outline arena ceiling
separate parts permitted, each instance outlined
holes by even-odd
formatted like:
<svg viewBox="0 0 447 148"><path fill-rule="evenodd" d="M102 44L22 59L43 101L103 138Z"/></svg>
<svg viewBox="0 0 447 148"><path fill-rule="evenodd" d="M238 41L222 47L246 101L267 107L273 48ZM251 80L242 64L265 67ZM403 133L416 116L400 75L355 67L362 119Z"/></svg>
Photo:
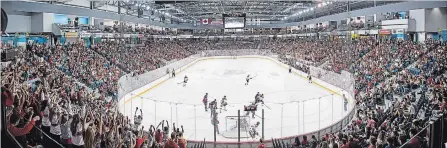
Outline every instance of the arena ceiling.
<svg viewBox="0 0 447 148"><path fill-rule="evenodd" d="M142 0L138 1L127 0L123 1L95 1L95 7L99 7L105 5L109 5L120 6L128 9L127 14L138 16L138 12L144 18L151 18L151 19L163 17L165 19L169 19L184 23L191 23L199 21L201 19L211 18L215 20L222 20L222 14L231 13L246 13L248 19L259 19L263 21L275 21L296 22L303 21L323 16L346 12L349 8L351 11L361 9L393 3L400 2L398 1L372 1L368 0L358 1L343 1L311 0L228 0L178 0L174 1L170 0Z"/></svg>

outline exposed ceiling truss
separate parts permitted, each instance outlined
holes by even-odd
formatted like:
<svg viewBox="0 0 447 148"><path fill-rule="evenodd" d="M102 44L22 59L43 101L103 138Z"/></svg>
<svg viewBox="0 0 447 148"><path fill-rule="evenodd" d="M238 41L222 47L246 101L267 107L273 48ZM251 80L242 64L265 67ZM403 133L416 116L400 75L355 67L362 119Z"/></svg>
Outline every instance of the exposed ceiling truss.
<svg viewBox="0 0 447 148"><path fill-rule="evenodd" d="M161 20L169 20L181 23L191 23L199 21L201 19L206 19L211 18L217 20L222 19L222 14L231 13L245 13L248 19L259 19L265 21L297 22L334 14L345 12L349 9L350 11L377 6L404 1L405 0L389 1L368 1L370 0L354 1L318 0L174 0L133 0L115 1L111 0L109 1L94 1L94 6L97 8L105 5L120 6L126 9L126 14L130 15L139 16L145 18Z"/></svg>

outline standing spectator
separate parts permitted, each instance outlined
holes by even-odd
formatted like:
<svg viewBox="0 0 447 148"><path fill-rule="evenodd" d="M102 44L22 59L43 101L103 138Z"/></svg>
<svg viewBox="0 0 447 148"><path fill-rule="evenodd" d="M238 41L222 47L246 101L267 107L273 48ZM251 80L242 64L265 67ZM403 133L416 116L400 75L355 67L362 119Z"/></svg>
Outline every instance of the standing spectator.
<svg viewBox="0 0 447 148"><path fill-rule="evenodd" d="M263 142L263 139L261 137L260 141L260 145L259 143L258 148L266 148L266 146Z"/></svg>
<svg viewBox="0 0 447 148"><path fill-rule="evenodd" d="M376 148L376 144L377 140L375 137L371 136L369 140L370 144L369 142L369 147L367 148Z"/></svg>
<svg viewBox="0 0 447 148"><path fill-rule="evenodd" d="M22 147L27 147L27 144L25 139L24 140L20 140L21 139L22 139L26 137L22 137L29 133L33 127L33 126L35 123L36 120L37 122L40 118L37 116L33 118L33 112L31 112L29 117L27 121L28 123L23 127L25 128L20 128L16 127L19 125L20 118L19 115L15 114L12 114L9 119L10 123L8 125L8 130L11 134L13 136L17 138L15 139L19 139L19 142L20 143Z"/></svg>
<svg viewBox="0 0 447 148"><path fill-rule="evenodd" d="M166 139L168 140L165 142L164 148L177 148L179 147L175 141L176 137L175 134L171 134L170 139Z"/></svg>
<svg viewBox="0 0 447 148"><path fill-rule="evenodd" d="M183 133L184 132L181 132L177 135L179 135L178 140L178 142L179 148L186 148L187 146L187 142L185 138L184 140ZM183 131L183 128L182 129Z"/></svg>
<svg viewBox="0 0 447 148"><path fill-rule="evenodd" d="M388 137L386 141L387 141L387 146L386 144L385 148L395 148L394 139L392 137Z"/></svg>
<svg viewBox="0 0 447 148"><path fill-rule="evenodd" d="M410 129L410 139L411 137L409 144L411 148L420 148L421 146L421 144L418 136L416 136L418 132L416 129Z"/></svg>
<svg viewBox="0 0 447 148"><path fill-rule="evenodd" d="M293 144L294 147L300 147L300 144L301 146L300 140L298 136L296 137L295 138L295 142Z"/></svg>
<svg viewBox="0 0 447 148"><path fill-rule="evenodd" d="M61 121L59 115L60 117L60 114L57 109L59 107L54 107L56 108L51 109L49 118L50 118L51 123L50 132L50 137L52 138L51 143L51 147L59 147L58 143L60 143L60 137L61 133L60 122Z"/></svg>
<svg viewBox="0 0 447 148"><path fill-rule="evenodd" d="M73 120L71 116L67 114L66 114L62 117L61 122L61 140L60 140L62 145L66 148L71 148L72 146L72 141L71 136L72 138L72 132L70 128L71 127L71 123Z"/></svg>

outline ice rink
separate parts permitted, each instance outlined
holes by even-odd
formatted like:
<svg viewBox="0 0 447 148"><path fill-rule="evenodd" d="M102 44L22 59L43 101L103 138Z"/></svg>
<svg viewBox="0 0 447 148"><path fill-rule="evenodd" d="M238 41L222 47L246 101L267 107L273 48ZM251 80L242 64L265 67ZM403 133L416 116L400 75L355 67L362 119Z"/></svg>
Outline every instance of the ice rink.
<svg viewBox="0 0 447 148"><path fill-rule="evenodd" d="M235 121L226 121L226 116L236 116L239 109L244 116L243 106L253 101L255 94L259 92L265 95L264 101L266 106L259 106L256 117L249 120L252 125L261 120L261 110L264 109L264 118L265 138L277 138L291 136L314 131L328 126L342 118L345 114L342 96L334 95L329 91L318 85L309 83L304 77L300 76L300 72L288 73L288 69L272 60L256 58L238 58L236 59L212 59L199 61L185 70L178 73L176 77L163 82L144 93L128 101L121 108L121 112L129 116L134 116L136 107L142 108L144 118L142 123L146 130L152 125L156 126L163 120L167 120L171 126L173 122L178 126L183 125L185 131L184 137L189 140L213 140L213 127L211 123L210 112L205 112L204 106L202 102L205 93L209 94L209 101L216 99L219 106L222 96L227 96L228 102L227 111L222 111L219 115L219 133L225 132ZM236 141L238 140L217 135L217 141ZM247 86L243 84L247 75L254 77ZM190 78L186 86L180 83L185 75ZM241 141L251 141L256 139L246 138ZM261 134L261 125L257 130ZM245 136L248 133L240 133Z"/></svg>

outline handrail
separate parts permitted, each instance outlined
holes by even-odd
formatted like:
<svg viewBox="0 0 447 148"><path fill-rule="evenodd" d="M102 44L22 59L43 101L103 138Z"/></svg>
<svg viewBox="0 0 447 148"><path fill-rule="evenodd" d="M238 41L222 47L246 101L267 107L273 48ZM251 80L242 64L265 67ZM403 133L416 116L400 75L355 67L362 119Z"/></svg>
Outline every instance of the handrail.
<svg viewBox="0 0 447 148"><path fill-rule="evenodd" d="M41 132L44 136L52 141L62 148L63 148L65 147L58 142L45 133L43 130L35 125L33 125L34 127L35 128Z"/></svg>
<svg viewBox="0 0 447 148"><path fill-rule="evenodd" d="M2 105L1 103L1 129L2 133L4 132L8 138L12 140L15 144L15 146L19 148L23 148L20 144L11 134L7 129L6 114L6 108L3 103ZM3 145L4 142L2 142ZM2 140L3 141L3 137Z"/></svg>

